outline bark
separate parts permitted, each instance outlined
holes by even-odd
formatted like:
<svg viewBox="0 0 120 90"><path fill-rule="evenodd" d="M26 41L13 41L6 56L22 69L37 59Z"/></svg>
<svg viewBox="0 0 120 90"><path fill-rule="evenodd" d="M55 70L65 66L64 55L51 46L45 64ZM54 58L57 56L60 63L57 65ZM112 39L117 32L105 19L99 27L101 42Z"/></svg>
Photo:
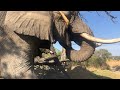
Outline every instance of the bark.
<svg viewBox="0 0 120 90"><path fill-rule="evenodd" d="M61 57L61 61L65 61L67 59L66 54L66 49L64 48L62 48Z"/></svg>

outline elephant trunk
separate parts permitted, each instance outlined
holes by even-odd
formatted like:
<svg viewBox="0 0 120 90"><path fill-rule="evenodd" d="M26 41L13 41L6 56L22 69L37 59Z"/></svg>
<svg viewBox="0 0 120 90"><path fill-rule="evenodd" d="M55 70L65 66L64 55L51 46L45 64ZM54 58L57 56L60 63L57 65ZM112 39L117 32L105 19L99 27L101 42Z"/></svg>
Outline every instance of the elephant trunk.
<svg viewBox="0 0 120 90"><path fill-rule="evenodd" d="M69 59L73 61L80 61L81 62L89 59L93 54L95 50L96 45L92 42L86 40L81 42L80 50L76 50L72 49L66 50L66 53Z"/></svg>

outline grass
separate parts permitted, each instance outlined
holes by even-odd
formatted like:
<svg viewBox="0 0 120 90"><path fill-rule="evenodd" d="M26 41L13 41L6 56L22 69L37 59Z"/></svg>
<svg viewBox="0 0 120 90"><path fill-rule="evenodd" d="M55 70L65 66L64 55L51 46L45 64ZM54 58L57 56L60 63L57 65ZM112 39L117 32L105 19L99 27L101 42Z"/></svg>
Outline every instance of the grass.
<svg viewBox="0 0 120 90"><path fill-rule="evenodd" d="M117 72L113 72L109 70L104 70L92 68L86 68L91 72L92 72L97 75L104 76L102 77L107 77L113 79L120 79L120 72L115 71Z"/></svg>
<svg viewBox="0 0 120 90"><path fill-rule="evenodd" d="M79 67L74 68L73 70L69 71L69 76L70 74L71 78L76 79L120 79L120 72L118 71L112 72L114 71L108 70L102 70L98 68L90 67L88 67L85 69L78 66ZM110 67L111 68L114 66L120 66L120 60L107 60L107 62L106 62Z"/></svg>
<svg viewBox="0 0 120 90"><path fill-rule="evenodd" d="M106 64L107 63L110 67L116 66L120 66L120 60L107 60Z"/></svg>
<svg viewBox="0 0 120 90"><path fill-rule="evenodd" d="M78 66L73 69L71 70L68 70L68 73L72 80L73 79L111 79L108 77L97 74L94 73L92 68L92 70L91 70L80 67L82 66ZM94 70L95 72L95 69Z"/></svg>
<svg viewBox="0 0 120 90"><path fill-rule="evenodd" d="M80 65L76 66L76 65L71 66L74 67L72 69L68 70L68 74L70 75L71 79L120 79L120 72L116 71L114 72L110 70L102 70L99 68L87 67L86 69L81 67ZM116 66L120 66L120 61L116 60L107 60L107 64L111 67Z"/></svg>
<svg viewBox="0 0 120 90"><path fill-rule="evenodd" d="M90 67L86 69L93 73L97 75L104 76L102 77L107 77L113 79L120 79L120 72L118 71L113 72L113 71L108 70L104 70L98 69L91 67ZM120 60L107 60L107 62L106 62L110 67L111 68L114 66L120 66Z"/></svg>

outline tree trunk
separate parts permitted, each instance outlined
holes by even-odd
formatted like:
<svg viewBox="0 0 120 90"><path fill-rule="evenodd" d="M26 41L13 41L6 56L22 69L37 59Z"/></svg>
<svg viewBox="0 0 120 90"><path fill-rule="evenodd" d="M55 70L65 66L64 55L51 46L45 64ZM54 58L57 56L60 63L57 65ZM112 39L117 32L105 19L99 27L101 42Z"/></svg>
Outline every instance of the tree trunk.
<svg viewBox="0 0 120 90"><path fill-rule="evenodd" d="M62 48L61 57L61 61L66 60L66 49L64 48Z"/></svg>

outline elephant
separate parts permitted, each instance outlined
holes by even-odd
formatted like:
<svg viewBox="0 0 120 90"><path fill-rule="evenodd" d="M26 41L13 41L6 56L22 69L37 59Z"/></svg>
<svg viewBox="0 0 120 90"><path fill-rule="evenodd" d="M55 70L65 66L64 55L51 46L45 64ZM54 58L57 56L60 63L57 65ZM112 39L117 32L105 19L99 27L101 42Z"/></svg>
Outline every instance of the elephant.
<svg viewBox="0 0 120 90"><path fill-rule="evenodd" d="M79 11L62 11L63 13L69 21L69 24L67 25L61 14L57 11L0 11L0 52L1 74L3 78L8 79L38 79L38 77L34 72L34 58L38 56L40 52L39 48L45 48L51 50L52 45L58 41L62 47L66 48L66 54L68 58L72 61L74 61L81 62L86 60L92 56L97 46L96 42L105 43L113 43L120 42L120 39L106 40L95 38L92 31L82 20L79 16ZM75 50L72 48L71 41L73 41L78 45L80 46L80 50Z"/></svg>

